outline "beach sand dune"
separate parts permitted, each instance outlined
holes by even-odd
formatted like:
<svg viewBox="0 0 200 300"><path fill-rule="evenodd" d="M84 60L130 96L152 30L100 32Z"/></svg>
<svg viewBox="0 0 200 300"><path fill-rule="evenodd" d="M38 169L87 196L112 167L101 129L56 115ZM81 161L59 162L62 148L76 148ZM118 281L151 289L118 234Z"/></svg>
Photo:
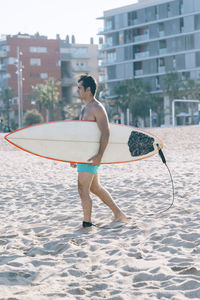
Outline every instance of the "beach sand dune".
<svg viewBox="0 0 200 300"><path fill-rule="evenodd" d="M86 233L81 229L82 211L77 189L77 172L67 164L56 162L37 157L19 150L5 142L2 133L0 144L1 166L0 182L1 186L0 199L0 299L31 300L55 299L129 300L170 299L175 300L200 299L200 126L190 126L171 128L157 128L150 130L164 141L164 152L174 180L175 198L174 206L165 213L160 213L170 206L172 199L172 188L168 171L158 155L142 161L126 164L102 166L100 171L102 184L107 188L123 211L131 217L127 224L111 224L112 214L95 196L93 203L93 222L106 228L95 228L92 232Z"/></svg>

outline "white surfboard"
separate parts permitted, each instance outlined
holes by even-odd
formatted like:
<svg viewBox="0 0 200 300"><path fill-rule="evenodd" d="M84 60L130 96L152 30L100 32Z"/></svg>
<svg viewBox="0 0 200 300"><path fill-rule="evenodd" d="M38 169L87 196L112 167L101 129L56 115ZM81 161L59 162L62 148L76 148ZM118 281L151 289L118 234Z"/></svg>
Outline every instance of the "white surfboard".
<svg viewBox="0 0 200 300"><path fill-rule="evenodd" d="M38 156L59 161L82 163L88 163L88 159L97 154L99 148L100 132L96 122L86 121L59 121L47 123L39 124L23 128L10 133L4 137L6 140L15 146L25 151ZM143 130L129 126L114 124L110 124L110 135L109 142L102 158L102 164L122 163L134 161L147 158L157 153L159 148L163 148L162 141L157 137Z"/></svg>

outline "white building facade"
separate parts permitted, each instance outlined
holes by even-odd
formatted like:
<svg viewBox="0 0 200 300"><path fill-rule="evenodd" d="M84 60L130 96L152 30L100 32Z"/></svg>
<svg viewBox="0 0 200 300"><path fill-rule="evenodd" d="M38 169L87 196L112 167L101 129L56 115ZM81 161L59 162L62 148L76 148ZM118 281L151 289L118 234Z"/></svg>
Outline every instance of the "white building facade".
<svg viewBox="0 0 200 300"><path fill-rule="evenodd" d="M164 76L170 72L178 72L180 79L192 78L193 79L200 77L200 0L139 0L139 3L105 11L103 16L104 24L104 28L98 32L99 35L104 35L104 43L102 49L104 56L102 63L105 69L105 75L101 79L109 91L110 95L114 94L114 89L121 81L129 79L141 79L150 85L152 92L162 92L164 84Z"/></svg>

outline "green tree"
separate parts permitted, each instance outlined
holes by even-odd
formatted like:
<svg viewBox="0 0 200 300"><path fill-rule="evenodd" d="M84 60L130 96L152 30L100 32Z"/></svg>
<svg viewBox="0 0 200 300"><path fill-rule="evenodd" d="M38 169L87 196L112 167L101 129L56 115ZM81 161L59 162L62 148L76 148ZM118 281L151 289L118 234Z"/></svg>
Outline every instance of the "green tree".
<svg viewBox="0 0 200 300"><path fill-rule="evenodd" d="M14 98L15 94L14 90L12 88L8 87L3 89L2 90L0 94L0 97L2 100L3 101L5 114L8 126L10 126L10 118L11 100Z"/></svg>
<svg viewBox="0 0 200 300"><path fill-rule="evenodd" d="M117 112L119 107L126 117L126 111L129 106L129 81L125 81L123 82L117 86L116 87L114 91L116 96L115 101L117 108Z"/></svg>
<svg viewBox="0 0 200 300"><path fill-rule="evenodd" d="M28 126L39 123L42 123L43 121L43 116L35 109L31 110L30 110L26 112L24 117L25 125Z"/></svg>
<svg viewBox="0 0 200 300"><path fill-rule="evenodd" d="M170 100L181 98L183 97L183 91L184 85L182 80L180 80L179 75L177 72L170 72L165 75L164 82L164 94L168 96L169 96Z"/></svg>
<svg viewBox="0 0 200 300"><path fill-rule="evenodd" d="M184 87L183 94L184 92L184 97L189 100L189 99L198 100L200 99L200 80L189 79L184 82ZM194 113L196 109L197 111L197 104L191 101L190 106L192 118L192 124L194 124Z"/></svg>
<svg viewBox="0 0 200 300"><path fill-rule="evenodd" d="M146 120L149 116L149 111L151 107L153 110L152 103L152 96L151 96L149 87L146 83L145 85L142 80L133 80L131 85L129 89L129 94L131 95L130 100L130 108L132 115L133 121L135 124L138 119L138 118L142 118L145 122Z"/></svg>
<svg viewBox="0 0 200 300"><path fill-rule="evenodd" d="M143 119L145 121L149 115L149 109L152 108L153 104L152 97L150 93L150 89L148 85L144 84L142 80L130 79L132 80L127 80L123 82L117 87L116 86L115 92L117 96L115 102L117 106L118 107L119 107L124 114L125 118L125 122L126 120L126 112L127 108L129 108L132 115L133 124L134 123L136 123L139 117Z"/></svg>
<svg viewBox="0 0 200 300"><path fill-rule="evenodd" d="M60 82L57 82L54 78L50 78L46 80L44 84L37 84L36 86L32 87L34 93L37 98L37 100L40 108L41 110L43 106L46 110L46 120L49 121L53 121L54 119L54 115L55 109L59 102L59 94L58 87L60 84Z"/></svg>

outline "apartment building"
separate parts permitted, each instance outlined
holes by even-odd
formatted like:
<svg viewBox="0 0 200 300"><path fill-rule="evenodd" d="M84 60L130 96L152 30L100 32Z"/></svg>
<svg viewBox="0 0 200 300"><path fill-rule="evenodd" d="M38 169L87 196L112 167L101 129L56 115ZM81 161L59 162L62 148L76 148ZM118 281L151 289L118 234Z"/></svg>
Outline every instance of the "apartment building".
<svg viewBox="0 0 200 300"><path fill-rule="evenodd" d="M138 3L118 8L105 11L103 17L98 19L104 19L104 28L99 31L99 35L104 35L104 43L103 48L104 58L103 63L105 70L105 76L101 77L101 83L105 84L111 95L113 95L115 86L124 80L133 78L140 79L149 84L153 92L162 92L164 84L164 75L169 72L179 72L180 79L189 78L197 79L200 75L200 0L139 0Z"/></svg>
<svg viewBox="0 0 200 300"><path fill-rule="evenodd" d="M76 103L78 101L76 91L77 79L80 74L87 73L92 74L98 81L98 46L93 44L93 39L91 39L90 44L77 44L76 45L74 35L70 44L68 36L67 36L66 40L61 40L58 34L56 39L49 39L45 36L37 34L33 36L26 34L18 34L14 36L10 36L8 35L0 39L0 90L7 87L14 89L16 96L16 98L13 103L11 117L17 120L18 108L17 101L18 103L18 82L17 69L18 61L20 60L22 68L22 78L23 76L22 87L23 109L24 112L34 107L34 104L31 102L29 97L32 93L32 87L39 83L44 83L45 80L51 77L62 83L59 87L60 98L64 100L66 104ZM0 102L0 117L3 118L3 104Z"/></svg>
<svg viewBox="0 0 200 300"><path fill-rule="evenodd" d="M57 81L61 81L60 64L60 45L58 40L48 39L44 36L40 36L39 34L32 36L25 34L19 34L14 36L5 36L5 38L0 41L0 87L2 89L8 87L12 88L15 92L16 100L12 102L12 117L17 121L18 109L17 102L19 78L17 72L22 72L22 78L21 90L23 102L23 112L35 107L35 103L31 102L30 97L32 93L32 86L45 82L43 81L53 76ZM20 62L20 70L17 69L19 60ZM60 97L61 95L61 87L59 87Z"/></svg>
<svg viewBox="0 0 200 300"><path fill-rule="evenodd" d="M68 39L60 41L61 68L62 88L62 95L66 103L72 104L78 101L77 96L77 80L81 74L89 74L95 77L98 82L99 77L98 68L98 45L93 44L93 40L91 37L90 44L76 44L75 42L69 43Z"/></svg>

